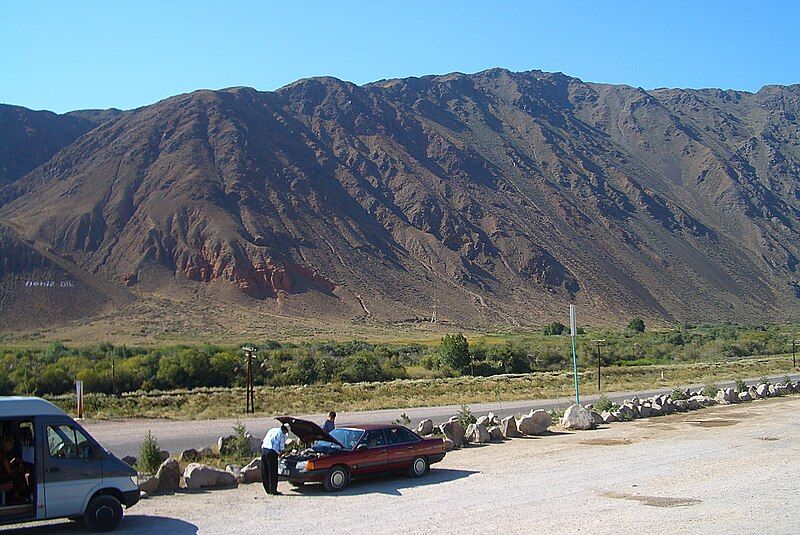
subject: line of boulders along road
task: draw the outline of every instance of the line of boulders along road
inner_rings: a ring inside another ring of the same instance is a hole
[[[711,405],[736,403],[800,392],[800,384],[789,383],[785,384],[759,384],[741,392],[733,388],[720,389],[713,398],[698,392],[687,389],[674,399],[672,394],[655,395],[643,400],[635,396],[618,405],[613,404],[607,410],[596,411],[593,405],[583,405],[574,404],[568,407],[559,421],[560,426],[567,430],[586,430],[595,428],[599,425],[697,410]],[[429,419],[422,420],[417,427],[417,433],[428,438],[442,436],[447,452],[470,443],[485,444],[522,436],[532,436],[548,434],[551,423],[552,412],[537,408],[524,415],[500,418],[493,413],[474,419],[464,427],[465,418],[454,415],[447,421],[437,426]]]
[[[570,405],[559,420],[560,427],[567,430],[590,430],[600,425],[697,410],[715,404],[730,404],[800,392],[800,383],[789,383],[783,384],[760,384],[741,391],[732,388],[720,389],[713,398],[696,391],[684,390],[680,395],[664,394],[642,399],[635,396],[600,412],[596,411],[593,405]],[[198,462],[216,454],[212,448],[207,447],[200,450],[188,449],[173,459],[167,451],[160,451],[162,462],[155,475],[139,473],[140,489],[148,494],[171,493],[179,489],[224,488],[261,481],[260,456],[256,457],[244,467],[229,465],[223,470]],[[484,416],[469,419],[465,429],[466,418],[455,415],[437,426],[431,419],[424,419],[418,425],[416,432],[425,438],[442,438],[447,452],[471,444],[499,443],[507,439],[548,434],[552,421],[552,412],[537,408],[526,414],[501,418],[491,412]],[[224,454],[231,437],[218,438],[216,451]],[[260,452],[260,440],[248,434],[253,454]],[[132,457],[124,457],[124,461],[134,466],[136,459]],[[179,461],[189,463],[181,473]]]

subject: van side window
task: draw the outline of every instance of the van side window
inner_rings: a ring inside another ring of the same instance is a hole
[[[49,451],[50,457],[65,459],[87,459],[91,457],[91,446],[85,435],[75,428],[69,425],[61,425],[57,426],[48,426],[47,433]]]

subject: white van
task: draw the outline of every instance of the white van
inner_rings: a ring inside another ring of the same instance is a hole
[[[36,397],[0,397],[0,526],[37,520],[60,518],[83,520],[88,528],[97,531],[110,531],[120,524],[123,514],[123,506],[130,507],[137,503],[140,497],[136,470],[105,450],[77,423],[63,411],[49,402]]]

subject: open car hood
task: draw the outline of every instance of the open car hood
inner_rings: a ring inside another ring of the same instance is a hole
[[[288,416],[275,417],[280,423],[289,425],[293,433],[299,437],[302,442],[310,444],[315,441],[320,440],[336,444],[345,449],[341,443],[315,423],[313,422]]]

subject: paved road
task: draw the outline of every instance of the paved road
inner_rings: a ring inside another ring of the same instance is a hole
[[[788,396],[603,426],[597,430],[519,439],[483,446],[473,446],[450,453],[423,478],[394,477],[357,481],[340,493],[331,495],[315,484],[294,492],[285,481],[278,485],[284,496],[266,496],[260,484],[243,485],[235,489],[180,493],[146,499],[126,512],[119,535],[266,533],[307,534],[401,533],[410,535],[479,533],[660,534],[737,533],[797,533],[800,522],[800,477],[797,470],[797,453],[800,449],[800,396]],[[14,535],[73,534],[83,533],[77,524],[59,520],[44,526],[25,526]]]
[[[152,431],[161,447],[172,453],[177,453],[189,448],[199,449],[216,443],[218,437],[231,434],[236,419],[185,421],[150,419],[128,419],[120,420],[83,421],[84,425],[97,440],[117,456],[138,455],[140,442],[148,430]],[[438,423],[445,421],[458,412],[461,406],[455,405],[339,413],[337,425],[358,424],[393,421],[402,413],[408,414],[413,429],[421,419],[429,418]],[[554,409],[567,406],[571,399],[553,399],[531,400],[470,404],[471,411],[478,416],[492,411],[502,417],[539,408]],[[254,435],[261,436],[271,427],[280,424],[271,417],[256,418],[245,418],[241,420]],[[606,394],[611,400],[618,402],[636,395],[643,397],[672,392],[667,388],[634,392],[617,392]],[[323,413],[294,416],[322,423],[326,419]],[[597,395],[581,397],[582,404],[597,400]],[[784,375],[769,378],[772,382],[783,381]],[[735,386],[732,382],[718,384],[721,388]],[[700,389],[704,385],[694,384],[683,388]],[[750,384],[755,384],[758,378],[745,380]],[[794,381],[800,376],[793,376]]]

